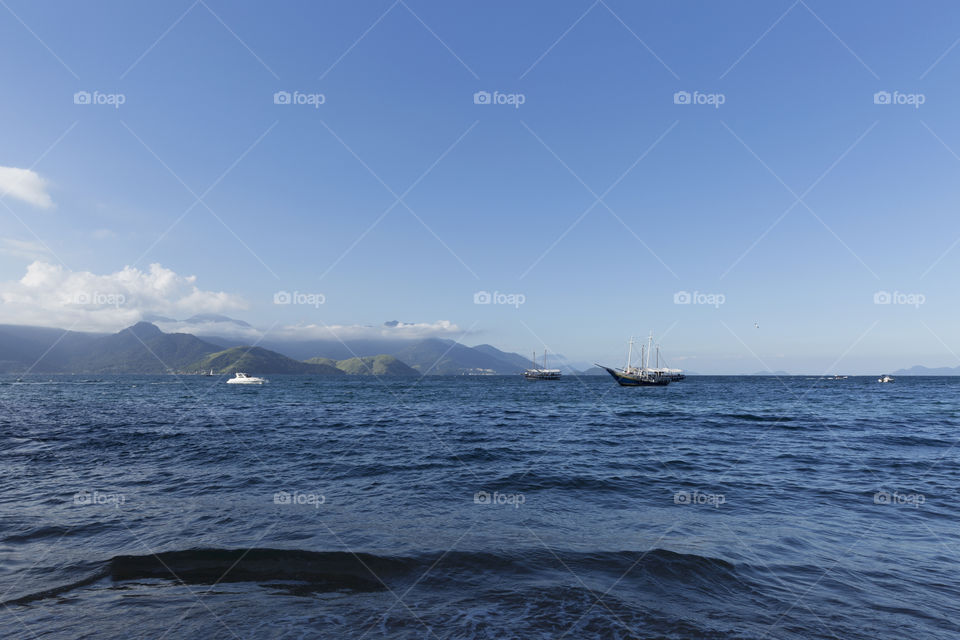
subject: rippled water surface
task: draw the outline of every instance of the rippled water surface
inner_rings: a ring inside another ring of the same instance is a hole
[[[805,378],[692,377],[664,388],[620,388],[607,378],[532,383],[510,377],[378,379],[273,376],[264,387],[236,387],[216,377],[0,377],[0,601],[0,636],[7,638],[380,638],[960,638],[960,528],[958,522],[960,378],[902,378],[886,386],[869,377],[834,381]]]

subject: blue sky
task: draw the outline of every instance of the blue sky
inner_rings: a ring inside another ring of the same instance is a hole
[[[875,372],[915,364],[960,365],[955,275],[960,264],[960,218],[956,217],[960,134],[955,115],[960,102],[960,8],[953,3],[861,2],[508,3],[373,2],[231,3],[213,0],[139,4],[7,1],[0,9],[0,75],[2,79],[0,167],[31,169],[54,206],[41,206],[10,191],[1,201],[0,281],[6,282],[0,321],[64,323],[65,316],[20,281],[36,259],[70,272],[103,277],[156,263],[207,293],[172,305],[146,295],[124,315],[95,314],[98,323],[125,321],[138,312],[223,311],[262,327],[297,325],[378,325],[387,320],[455,324],[467,345],[483,342],[525,353],[546,346],[577,361],[622,360],[627,336],[656,331],[673,363],[701,372]],[[273,304],[277,291],[323,294],[323,305]],[[523,305],[473,304],[477,291],[523,295]],[[123,105],[73,103],[77,91],[121,94]],[[522,95],[523,105],[474,103],[477,91]],[[323,96],[323,104],[274,104],[276,91]],[[691,94],[722,105],[675,103],[678,90]],[[675,304],[678,292],[689,292],[715,304]],[[875,104],[878,90],[904,101],[923,104]],[[882,290],[893,294],[893,304],[873,303]]]

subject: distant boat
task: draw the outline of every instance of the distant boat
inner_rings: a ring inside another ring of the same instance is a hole
[[[681,380],[685,377],[681,370],[668,369],[659,366],[659,346],[657,346],[657,355],[656,366],[651,368],[648,361],[652,347],[652,332],[646,345],[641,345],[641,367],[632,366],[632,353],[634,342],[632,337],[629,342],[627,361],[625,368],[619,369],[597,364],[611,375],[620,386],[666,386],[672,381]]]
[[[214,370],[210,368],[209,372],[201,372],[201,374],[200,375],[208,377],[210,377],[214,376]]]
[[[826,379],[833,380],[844,380],[848,378],[848,376],[843,376],[836,374],[834,375],[829,377]]]
[[[268,381],[263,378],[247,375],[246,373],[236,372],[234,378],[227,380],[227,384],[262,384]]]
[[[547,359],[546,350],[544,350],[543,359],[543,368],[536,368],[526,369],[523,374],[526,380],[557,380],[561,379],[561,371],[558,369],[547,369]],[[533,361],[534,367],[536,367],[536,354],[534,350]]]
[[[878,380],[878,382],[883,383],[890,383],[894,382],[894,378],[888,374],[883,374]]]
[[[660,351],[660,345],[656,345],[655,350],[655,367],[644,366],[643,371],[674,382],[680,381],[685,379],[685,375],[681,369],[674,369],[666,367],[665,361],[663,361],[663,366],[661,366],[662,357]],[[652,331],[649,338],[645,356],[648,362],[654,348],[652,341]],[[643,348],[641,344],[642,356],[644,355]]]

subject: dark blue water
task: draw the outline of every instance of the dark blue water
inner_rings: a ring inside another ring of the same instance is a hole
[[[538,383],[503,377],[427,378],[420,381],[273,376],[264,387],[236,387],[214,377],[0,378],[0,602],[0,638],[805,638],[960,638],[960,529],[958,522],[960,378],[902,378],[887,386],[870,379],[693,377],[665,388],[620,388],[607,378]]]

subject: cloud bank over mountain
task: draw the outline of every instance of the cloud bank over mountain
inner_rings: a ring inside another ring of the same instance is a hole
[[[41,260],[34,260],[20,280],[0,282],[0,323],[65,328],[81,331],[113,332],[141,321],[153,322],[165,332],[178,332],[245,340],[252,343],[266,337],[277,341],[314,340],[343,341],[360,339],[413,340],[437,337],[457,338],[468,334],[457,325],[445,319],[432,322],[402,322],[395,320],[376,325],[308,323],[257,328],[224,314],[246,310],[249,306],[243,297],[227,292],[207,290],[199,287],[196,275],[181,275],[157,262],[145,270],[127,266],[116,272],[99,275],[88,271],[75,271]]]
[[[444,320],[433,322],[409,323],[395,321],[386,322],[381,325],[334,325],[310,324],[290,325],[271,331],[271,335],[276,339],[319,340],[396,339],[422,339],[434,337],[456,338],[468,334],[456,324]]]
[[[183,276],[157,263],[153,264],[145,271],[127,266],[117,272],[99,275],[86,271],[72,271],[62,266],[38,260],[31,263],[22,279],[0,283],[0,319],[3,323],[69,327],[77,330],[100,331],[113,331],[153,315],[181,317],[205,313],[221,313],[248,308],[243,298],[230,293],[204,290],[197,286],[195,276]]]

